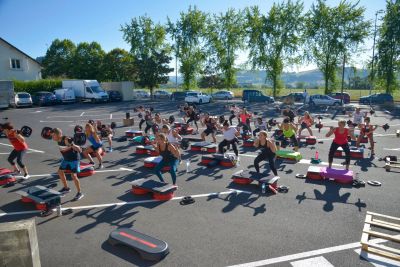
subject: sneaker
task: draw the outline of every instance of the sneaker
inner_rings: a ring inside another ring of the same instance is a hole
[[[99,164],[98,168],[96,169],[103,169],[104,167],[104,165],[103,164]]]
[[[68,188],[63,187],[62,189],[57,192],[64,194],[65,194],[70,192],[71,190],[72,189]]]
[[[96,164],[92,161],[88,163],[91,165],[95,165]]]
[[[84,197],[84,194],[80,192],[79,191],[73,199],[73,201],[75,201],[79,200]]]
[[[108,151],[109,153],[113,152],[113,149],[111,148],[110,147]]]
[[[28,174],[23,174],[25,175],[21,178],[24,180],[28,180],[30,177],[30,175]]]

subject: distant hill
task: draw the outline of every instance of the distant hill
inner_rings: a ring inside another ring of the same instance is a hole
[[[298,82],[304,83],[306,87],[319,86],[323,86],[324,82],[322,73],[317,69],[312,70],[299,72],[289,72],[283,73],[281,79],[285,85],[290,85],[295,86]],[[266,72],[259,70],[242,70],[237,72],[237,81],[239,85],[262,85],[267,83],[265,81],[266,77]],[[368,74],[368,71],[364,69],[357,69],[356,75],[361,78],[365,78]],[[345,68],[345,80],[347,81],[350,74],[350,77],[354,76],[352,68]],[[170,76],[170,83],[175,85],[175,76]],[[181,76],[178,76],[178,84],[181,84],[182,82]],[[341,73],[339,73],[337,77],[341,77]],[[269,82],[267,85],[271,85]]]

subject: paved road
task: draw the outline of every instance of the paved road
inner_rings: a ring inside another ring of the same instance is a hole
[[[90,119],[99,119],[108,123],[115,120],[119,125],[127,112],[139,103],[116,103],[112,104],[78,104],[62,106],[2,111],[1,117],[7,117],[18,126],[26,124],[32,126],[34,133],[28,142],[31,150],[25,159],[32,175],[38,175],[18,185],[0,189],[0,222],[29,218],[36,219],[42,266],[49,266],[165,266],[224,266],[251,263],[245,266],[260,266],[268,264],[275,266],[298,266],[306,260],[305,264],[309,266],[313,260],[319,266],[327,262],[334,266],[372,266],[371,262],[361,259],[356,252],[367,210],[400,217],[399,179],[398,174],[385,172],[377,158],[391,154],[399,156],[400,142],[394,133],[400,126],[400,120],[379,112],[372,119],[372,123],[382,125],[386,122],[394,126],[385,133],[381,128],[377,132],[377,154],[375,159],[352,160],[351,169],[364,180],[380,180],[383,187],[368,186],[358,189],[329,182],[312,182],[295,178],[295,173],[306,173],[309,164],[279,164],[280,184],[290,186],[288,194],[261,194],[257,185],[239,186],[231,183],[231,174],[240,169],[252,169],[254,157],[258,153],[253,148],[241,148],[241,166],[231,169],[209,169],[198,164],[202,155],[185,152],[183,159],[190,158],[192,172],[186,173],[183,164],[179,168],[177,197],[195,195],[196,203],[182,207],[177,199],[166,202],[142,201],[151,199],[147,196],[139,197],[130,194],[129,181],[145,177],[156,177],[153,173],[143,168],[144,156],[134,155],[135,148],[128,142],[114,142],[114,151],[105,156],[105,169],[91,177],[81,179],[82,187],[86,197],[77,202],[70,202],[76,192],[71,182],[72,192],[63,199],[63,208],[74,207],[74,213],[61,217],[50,216],[43,218],[23,212],[33,211],[33,207],[20,202],[16,190],[38,184],[45,185],[58,182],[56,189],[62,188],[57,176],[47,175],[57,171],[60,156],[55,143],[40,138],[40,132],[43,126],[60,127],[70,135],[76,122],[82,123]],[[131,227],[168,242],[171,253],[160,263],[143,262],[133,251],[123,247],[112,247],[106,242],[109,232],[119,227]],[[318,151],[322,160],[327,162],[327,152],[331,142],[324,137],[327,127],[320,132],[313,131],[324,143],[300,148],[304,159],[309,159]],[[155,109],[167,117],[171,114],[178,116],[176,105],[169,102],[151,104]],[[200,109],[216,114],[228,113],[223,103],[203,104]],[[11,151],[6,138],[0,138],[0,157],[1,167],[8,167],[6,163],[7,153]],[[276,115],[271,107],[259,104],[250,106],[253,111],[261,111],[269,118]],[[324,125],[336,125],[328,111],[323,120]],[[116,136],[122,136],[128,128],[118,127]],[[268,173],[268,163],[261,168]],[[340,164],[343,160],[335,158],[335,164]],[[166,173],[165,178],[170,182],[170,176]],[[133,128],[137,130],[137,122]]]

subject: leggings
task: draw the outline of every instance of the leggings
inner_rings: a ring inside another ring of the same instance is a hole
[[[198,125],[196,120],[192,117],[190,117],[188,121],[187,119],[187,124],[191,123],[189,122],[194,122],[195,125],[197,130],[198,130]]]
[[[170,166],[170,171],[169,171],[171,175],[172,181],[175,186],[176,182],[176,175],[177,167],[179,163],[179,159],[173,159],[168,162],[166,162],[163,160],[160,161],[155,168],[155,170],[156,174],[161,182],[165,182],[164,181],[161,171],[164,166]]]
[[[229,147],[229,145],[232,145],[232,147],[236,156],[238,156],[239,152],[238,154],[237,144],[236,146],[236,140],[234,139],[229,141],[225,139],[218,145],[219,153],[222,154],[223,154],[223,149],[225,146]]]
[[[294,134],[290,137],[285,137],[282,133],[282,135],[279,139],[282,143],[282,147],[284,144],[288,144],[286,142],[286,138],[290,140],[292,143],[294,147],[298,147],[299,146],[298,141],[295,134]]]
[[[14,160],[17,159],[17,161],[18,165],[22,168],[26,167],[25,166],[22,161],[23,157],[27,150],[24,150],[18,151],[14,149],[10,154],[8,158],[8,162],[13,166],[15,165]]]
[[[237,115],[232,114],[229,118],[230,125],[233,125],[232,121],[236,116]],[[240,124],[239,117],[238,119],[238,124]]]
[[[276,177],[277,175],[277,170],[275,166],[275,154],[267,154],[266,152],[262,152],[255,158],[254,162],[254,166],[258,174],[259,172],[260,174],[260,168],[259,163],[264,160],[268,160],[271,171],[273,172]]]
[[[146,135],[151,128],[152,130],[154,135],[155,134],[156,134],[154,130],[153,125],[148,125],[147,123],[144,131]]]
[[[142,126],[145,121],[144,119],[141,119],[139,124],[139,128],[141,131],[142,127]]]
[[[348,143],[347,143],[340,145],[334,142],[332,142],[329,152],[329,156],[328,159],[329,163],[332,163],[333,161],[334,152],[339,148],[337,147],[342,147],[342,148],[345,153],[345,159],[346,165],[349,165],[350,163],[350,149]]]

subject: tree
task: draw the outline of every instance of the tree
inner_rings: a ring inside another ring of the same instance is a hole
[[[59,40],[60,39],[55,39],[47,50],[44,58],[42,63],[43,67],[43,78],[50,77],[71,77],[71,67],[72,59],[76,49],[75,44],[71,40],[67,39]]]
[[[386,7],[386,11],[381,28],[379,32],[377,59],[377,74],[379,79],[385,88],[386,92],[390,93],[394,91],[398,85],[396,74],[400,69],[400,0],[387,0]]]
[[[302,35],[304,19],[303,13],[303,4],[299,1],[293,2],[290,0],[278,4],[274,3],[267,15],[262,15],[258,7],[251,7],[246,11],[248,33],[249,39],[248,43],[249,53],[249,59],[253,67],[266,70],[267,79],[272,82],[273,88],[273,96],[275,97],[282,83],[280,79],[285,63],[291,63],[298,60],[297,51],[302,42]]]
[[[125,41],[130,44],[131,48],[130,52],[134,58],[136,68],[138,72],[137,83],[143,87],[149,88],[152,96],[153,96],[153,89],[158,87],[161,84],[167,83],[169,79],[168,74],[174,69],[167,67],[172,57],[169,57],[170,50],[169,46],[165,43],[166,31],[165,27],[159,24],[154,24],[150,17],[143,16],[131,20],[130,24],[125,24],[121,29]]]
[[[336,75],[336,70],[341,60],[345,63],[345,57],[349,57],[356,49],[359,44],[363,42],[368,33],[370,22],[364,20],[363,15],[366,9],[362,7],[357,7],[358,3],[352,4],[345,1],[341,1],[338,6],[334,7],[327,6],[324,0],[317,0],[317,3],[312,5],[310,12],[306,15],[306,36],[308,49],[307,54],[308,58],[315,62],[318,67],[323,74],[325,82],[325,93],[329,93],[333,91],[335,84],[337,84]]]
[[[187,90],[192,86],[196,87],[196,76],[200,73],[206,57],[204,46],[204,40],[207,16],[204,12],[199,11],[196,7],[192,8],[191,5],[186,13],[182,12],[181,11],[179,20],[175,23],[171,22],[168,17],[168,31],[176,42],[175,49],[175,53],[180,62],[180,72],[183,76],[183,87]]]
[[[218,69],[222,71],[225,85],[226,88],[232,88],[236,83],[236,74],[237,70],[234,65],[237,51],[244,48],[245,29],[244,12],[239,10],[237,12],[233,9],[229,9],[225,14],[214,15],[207,24],[207,34],[209,53],[214,54],[218,60]]]
[[[99,43],[95,42],[89,43],[83,42],[78,44],[72,61],[72,70],[73,78],[80,79],[92,79],[101,80],[102,78],[101,70],[103,61],[105,54],[101,47]]]
[[[106,54],[103,61],[102,68],[102,80],[117,81],[121,81],[134,80],[136,76],[136,72],[132,55],[124,49],[116,48]]]

